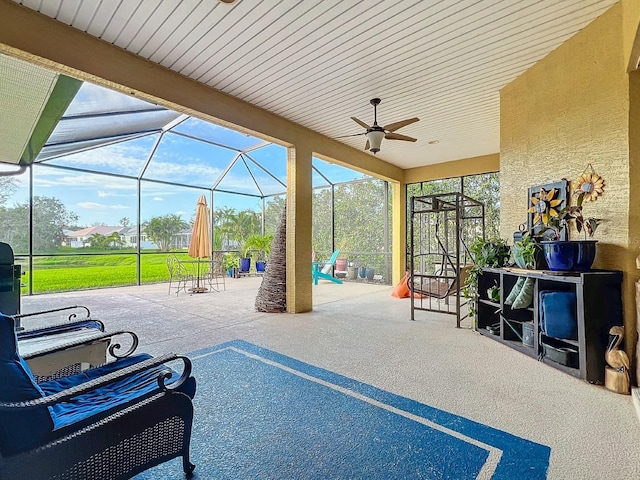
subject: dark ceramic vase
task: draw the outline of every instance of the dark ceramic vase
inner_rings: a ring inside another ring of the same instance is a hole
[[[579,241],[542,241],[544,255],[550,270],[555,271],[588,271],[590,270],[596,255],[596,240],[581,240]]]

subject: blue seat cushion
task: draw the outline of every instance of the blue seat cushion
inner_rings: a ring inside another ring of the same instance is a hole
[[[566,339],[577,339],[576,304],[576,296],[574,292],[554,291],[544,290],[539,292],[539,305],[540,327],[545,334],[551,337]]]
[[[51,407],[55,430],[63,429],[72,425],[83,422],[95,416],[104,417],[111,411],[152,395],[159,391],[158,380],[161,371],[166,370],[167,366],[159,366],[139,373],[75,397],[69,402],[60,403]],[[150,358],[151,356],[144,354],[138,354],[67,377],[39,384],[45,395],[51,395],[63,390]],[[195,394],[195,379],[191,378],[181,386],[180,390],[192,398]],[[179,379],[179,375],[175,373],[168,382],[169,385]]]
[[[44,393],[36,382],[30,369],[18,354],[14,318],[0,313],[0,402],[18,402],[37,399],[43,397]],[[3,454],[7,455],[30,448],[36,445],[53,430],[53,422],[49,410],[46,406],[29,409],[24,409],[20,412],[0,410],[0,448]]]

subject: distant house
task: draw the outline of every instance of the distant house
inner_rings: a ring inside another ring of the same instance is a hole
[[[119,226],[92,226],[80,230],[68,232],[66,234],[66,243],[73,248],[82,248],[91,246],[90,237],[95,234],[99,234],[104,236],[108,236],[115,232],[119,233],[126,228],[125,227]]]
[[[129,227],[117,226],[94,226],[75,231],[64,230],[65,238],[64,244],[68,245],[74,248],[91,247],[91,236],[96,234],[107,236],[117,232],[120,237],[123,248],[137,248],[138,242],[138,226]],[[191,237],[191,230],[185,231],[175,234],[170,248],[180,249],[184,249],[188,248]],[[140,240],[140,249],[158,249],[157,245],[148,239],[143,231]]]
[[[175,234],[171,243],[171,249],[188,249],[191,240],[192,232],[191,228],[186,230],[183,230]]]
[[[124,248],[136,248],[138,243],[138,227],[136,226],[123,228],[119,233],[121,238],[124,243]],[[156,249],[157,245],[147,239],[146,235],[142,232],[140,240],[140,245],[141,249]]]

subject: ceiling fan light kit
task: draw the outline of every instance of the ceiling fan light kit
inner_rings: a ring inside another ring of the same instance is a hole
[[[383,139],[385,137],[385,133],[382,128],[378,127],[377,129],[369,129],[366,134],[368,141],[369,147],[369,151],[373,152],[374,154],[380,151],[380,147]]]
[[[387,125],[382,127],[377,124],[377,107],[381,102],[380,98],[376,98],[369,100],[374,108],[374,122],[372,127],[355,117],[350,118],[367,130],[364,134],[368,138],[364,148],[375,154],[380,151],[381,144],[383,139],[392,140],[398,140],[414,142],[418,139],[400,134],[394,133],[396,130],[420,120],[416,117]]]

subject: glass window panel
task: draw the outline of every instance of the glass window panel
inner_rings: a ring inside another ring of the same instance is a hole
[[[252,235],[262,233],[262,199],[243,195],[230,194],[222,192],[214,192],[214,240],[215,250],[241,250],[246,240]]]
[[[258,188],[254,180],[249,173],[242,158],[238,158],[238,159],[233,166],[224,176],[215,189],[227,192],[235,192],[253,195],[262,196],[261,192]]]
[[[138,178],[158,137],[156,134],[97,148],[93,148],[47,161],[47,165],[57,165],[83,169],[103,173],[111,173],[131,177]]]
[[[137,208],[137,184],[136,180],[97,174],[79,172],[37,164],[34,168],[34,183],[33,200],[34,204],[33,241],[35,253],[73,252],[77,249],[88,249],[92,251],[117,251],[131,247],[116,240],[124,224],[135,223]],[[111,241],[106,241],[105,237],[111,237]]]
[[[286,205],[286,195],[279,195],[272,197],[265,198],[265,234],[275,234],[279,227],[282,217],[282,213]]]
[[[11,246],[14,251],[14,255],[24,254],[28,254],[29,250],[29,175],[27,169],[23,174],[12,176],[0,176],[0,241],[7,243]],[[15,172],[18,167],[0,163],[0,172]]]
[[[464,187],[464,194],[485,204],[485,238],[499,238],[500,234],[500,177],[498,172],[493,173],[482,174],[463,177]]]
[[[285,193],[287,189],[285,180],[284,185],[256,165],[248,159],[246,159],[246,164],[258,185],[263,195],[271,195]]]
[[[215,124],[192,117],[187,120],[174,127],[172,130],[183,133],[238,150],[245,149],[263,143],[261,139],[226,128]]]
[[[151,109],[155,109],[159,108],[158,106],[136,97],[126,95],[122,93],[100,86],[85,82],[81,86],[73,100],[65,112],[65,116],[107,113],[117,111],[127,111]]]
[[[116,139],[104,140],[106,139],[98,139],[74,143],[73,145],[64,145],[66,144],[44,147],[38,155],[36,161],[41,162],[61,157],[75,153],[79,153],[88,150],[107,146],[108,145],[117,144],[125,141],[147,136],[147,134],[142,135],[136,134],[125,135]]]
[[[358,179],[367,178],[372,178],[354,170],[324,161],[314,157],[312,161],[314,166],[332,183],[346,182]]]
[[[385,249],[385,207],[384,182],[380,180],[369,180],[337,185],[335,189],[335,240],[336,248],[341,250],[341,256],[357,266],[361,267],[374,268],[376,275],[384,275],[386,254]]]
[[[163,127],[177,118],[181,114],[163,109],[158,111],[151,111],[128,113],[120,113],[116,112],[99,116],[63,118],[56,126],[45,146],[53,146],[64,145],[72,151],[75,143],[100,139],[109,143],[112,139],[133,134],[138,134],[155,132],[160,133]]]
[[[167,257],[170,255],[166,253],[158,253],[144,252],[141,256],[141,283],[143,284],[169,282],[169,274],[167,266]],[[190,262],[194,260],[185,252],[179,252],[178,251],[170,253],[175,256],[180,260],[186,262]],[[170,292],[167,285],[167,293],[175,293],[177,285],[176,283],[172,283]]]
[[[127,255],[66,255],[35,257],[33,263],[33,293],[43,293],[82,290],[115,286],[134,285],[136,281],[137,262],[135,253]]]
[[[141,185],[141,212],[142,234],[140,241],[140,250],[161,252],[176,251],[187,251],[191,236],[191,232],[194,219],[197,201],[200,195],[205,194],[208,205],[210,201],[210,191],[202,189],[143,181]]]
[[[331,200],[331,187],[313,189],[312,218],[312,248],[316,255],[316,260],[327,260],[331,255],[333,250],[332,245],[332,234],[331,227],[332,221]]]
[[[212,187],[237,154],[236,152],[175,134],[165,133],[147,169],[144,173],[143,178],[208,188]]]
[[[273,175],[286,185],[287,179],[287,150],[286,148],[276,144],[270,144],[266,146],[249,152],[245,155],[249,157],[258,163]]]
[[[313,188],[321,187],[325,187],[330,185],[330,183],[324,178],[314,169],[312,171],[312,184]]]

